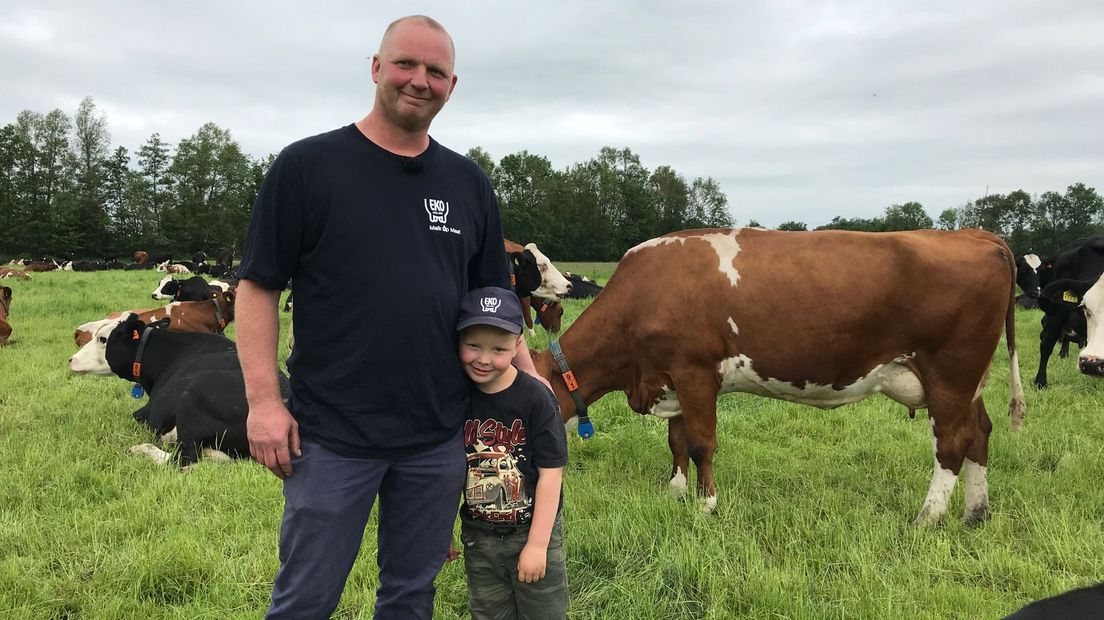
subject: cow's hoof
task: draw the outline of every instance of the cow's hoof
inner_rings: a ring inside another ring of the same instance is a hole
[[[688,490],[688,482],[686,476],[679,472],[671,478],[668,487],[668,495],[676,499],[683,499],[687,496]]]
[[[982,504],[971,509],[965,512],[962,520],[964,525],[968,527],[977,527],[990,518],[989,508],[987,504]]]
[[[943,513],[937,513],[931,510],[929,507],[925,506],[917,517],[912,521],[912,525],[918,527],[931,527],[939,525],[944,517]]]
[[[701,509],[704,514],[711,514],[715,511],[717,503],[717,498],[714,494],[713,496],[706,497],[701,500]]]

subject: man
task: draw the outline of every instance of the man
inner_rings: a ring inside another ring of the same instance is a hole
[[[355,558],[375,497],[379,495],[377,618],[430,618],[434,595],[433,580],[445,560],[466,468],[461,432],[470,390],[455,354],[459,300],[472,288],[509,285],[498,210],[489,181],[476,164],[436,143],[427,130],[455,88],[453,41],[441,25],[428,17],[411,15],[388,26],[371,66],[376,92],[373,110],[357,123],[289,145],[276,159],[258,195],[241,265],[237,304],[239,349],[250,410],[247,425],[252,456],[284,481],[285,509],[280,538],[280,562],[268,618],[324,618],[334,611]],[[288,361],[293,393],[288,408],[280,399],[276,377],[279,292],[294,277],[296,347]],[[526,348],[516,360],[523,369],[534,372]]]

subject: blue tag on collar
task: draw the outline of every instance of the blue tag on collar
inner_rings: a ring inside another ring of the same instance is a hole
[[[594,436],[594,427],[588,416],[579,421],[577,428],[578,435],[583,439],[588,439]]]
[[[535,317],[534,324],[536,325],[540,325],[541,323],[540,317],[539,314]]]
[[[143,395],[143,389],[141,385],[136,382],[132,387],[131,394],[132,398],[137,399],[141,398]]]

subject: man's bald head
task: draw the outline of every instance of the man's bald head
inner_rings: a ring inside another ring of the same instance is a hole
[[[444,27],[437,21],[430,17],[422,15],[413,15],[400,18],[394,21],[387,27],[381,40],[378,55],[382,56],[386,55],[388,43],[391,36],[398,26],[405,23],[417,23],[442,33],[447,37],[453,62],[455,59],[455,47],[450,35]]]

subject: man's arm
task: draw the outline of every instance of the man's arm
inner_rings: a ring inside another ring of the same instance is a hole
[[[251,455],[281,479],[292,474],[291,455],[300,456],[300,443],[297,424],[283,403],[279,385],[276,355],[279,326],[277,307],[280,291],[266,288],[248,279],[239,282],[235,304],[235,312],[238,356],[242,369],[249,409],[247,420],[247,434]]]
[[[562,468],[538,468],[538,478],[535,492],[534,511],[527,542],[520,555],[518,565],[518,580],[523,583],[530,583],[540,580],[545,576],[547,559],[547,549],[559,504],[562,475]]]
[[[534,377],[552,391],[552,387],[547,379],[537,373],[530,351],[523,336],[521,342],[512,361],[513,365],[520,370]]]

